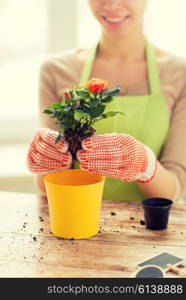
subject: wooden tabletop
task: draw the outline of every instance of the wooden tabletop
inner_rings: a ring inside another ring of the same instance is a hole
[[[111,201],[103,201],[100,224],[100,232],[92,238],[81,240],[63,240],[51,235],[48,207],[47,201],[39,198],[33,194],[28,194],[0,192],[0,277],[108,277],[130,277],[136,269],[137,265],[143,261],[165,252],[178,256],[186,260],[186,206],[180,205],[174,205],[171,211],[168,230],[154,231],[146,230],[144,225],[139,224],[143,218],[143,212],[139,203],[134,203]],[[176,277],[178,276],[168,271],[167,277]]]

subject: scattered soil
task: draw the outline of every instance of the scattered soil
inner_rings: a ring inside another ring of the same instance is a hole
[[[23,226],[21,227],[26,228],[27,222],[24,222]]]
[[[134,220],[134,217],[130,217],[130,220]]]
[[[112,217],[113,216],[117,214],[116,213],[111,211],[110,213]]]
[[[44,219],[40,216],[39,215],[40,222],[44,222]]]
[[[143,225],[145,225],[145,221],[144,220],[140,220],[140,224]]]
[[[33,240],[36,241],[37,241],[36,237],[34,235]]]

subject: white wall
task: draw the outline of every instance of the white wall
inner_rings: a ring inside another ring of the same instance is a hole
[[[186,57],[186,0],[149,0],[149,6],[146,17],[145,29],[148,36],[161,48],[169,51],[178,55]]]
[[[77,13],[77,7],[80,0],[48,0],[48,48],[50,52],[57,52],[61,50],[64,50],[76,47],[77,43],[77,34],[78,36],[77,27],[78,18]]]

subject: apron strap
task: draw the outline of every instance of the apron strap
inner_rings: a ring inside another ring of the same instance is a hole
[[[156,57],[153,45],[147,40],[146,43],[147,66],[148,72],[148,80],[149,82],[150,94],[156,95],[161,93],[161,87],[160,82],[159,73],[156,61]],[[84,64],[80,79],[79,84],[82,85],[87,81],[91,78],[90,77],[93,65],[97,50],[99,44],[97,42],[96,46],[91,49],[87,59]]]
[[[147,40],[146,45],[147,60],[148,72],[149,82],[149,86],[151,93],[151,94],[156,95],[161,93],[161,86],[160,82],[159,71],[157,66],[155,50],[153,45],[148,41]]]

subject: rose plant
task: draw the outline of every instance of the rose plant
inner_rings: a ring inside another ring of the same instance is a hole
[[[59,143],[60,139],[63,137],[69,144],[69,150],[72,155],[74,162],[76,158],[76,153],[81,147],[81,141],[95,134],[96,131],[93,125],[100,120],[112,117],[118,114],[125,115],[125,112],[115,111],[109,111],[105,112],[107,104],[114,100],[114,96],[121,90],[119,85],[110,90],[107,89],[107,81],[99,79],[94,78],[87,82],[85,86],[75,86],[71,88],[62,90],[61,93],[62,99],[61,103],[54,103],[47,107],[42,113],[48,114],[57,121],[55,125],[59,127],[58,134],[55,143]]]

